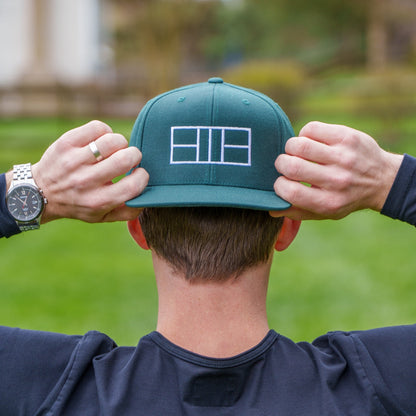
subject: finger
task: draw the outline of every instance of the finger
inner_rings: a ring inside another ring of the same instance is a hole
[[[269,211],[269,215],[275,218],[286,217],[287,217],[291,218],[291,214],[298,210],[297,209],[297,208],[292,206],[292,207],[289,208],[284,210]]]
[[[285,217],[300,221],[304,220],[319,219],[323,219],[319,215],[306,210],[304,210],[296,207],[292,207],[286,210],[278,211],[269,211],[269,213],[273,218]]]
[[[114,209],[108,213],[103,217],[102,222],[128,221],[133,220],[138,217],[138,216],[143,209],[144,208],[136,208],[128,207],[124,204]]]
[[[275,181],[274,188],[276,194],[290,203],[297,208],[315,213],[319,213],[324,206],[325,198],[324,192],[319,188],[306,186],[299,182],[290,180],[284,177],[280,177]]]
[[[100,190],[101,194],[100,199],[104,205],[108,205],[112,209],[123,204],[125,202],[141,194],[147,185],[148,184],[149,176],[147,172],[142,168],[138,168],[130,175],[126,176],[117,182],[104,187]]]
[[[67,132],[61,137],[68,141],[75,146],[81,147],[86,145],[92,141],[97,139],[103,135],[112,132],[112,129],[106,124],[98,120],[94,120],[82,126],[73,129]]]
[[[317,163],[324,164],[333,163],[333,150],[327,145],[310,139],[306,137],[293,137],[288,140],[285,147],[285,152],[290,155],[295,156]]]
[[[293,181],[300,181],[319,186],[325,185],[328,181],[329,168],[327,166],[311,162],[298,157],[285,154],[281,154],[276,160],[275,165],[277,170],[285,177]]]
[[[142,155],[138,148],[134,146],[119,150],[100,162],[92,166],[93,170],[91,173],[98,183],[105,183],[112,180],[121,175],[125,174],[132,169],[139,165]]]
[[[123,135],[115,133],[108,133],[103,135],[96,140],[94,140],[96,148],[97,148],[100,155],[100,157],[96,157],[93,152],[90,146],[91,142],[86,146],[84,146],[85,151],[84,152],[86,160],[92,163],[97,163],[97,162],[107,158],[119,150],[124,149],[128,147],[128,143],[126,139]]]
[[[348,132],[349,128],[345,126],[332,124],[328,124],[320,122],[315,121],[307,123],[300,131],[298,136],[305,136],[311,139],[330,145],[338,143],[342,141],[345,136]]]
[[[122,203],[136,197],[142,193],[147,185],[149,180],[149,175],[145,169],[141,168],[136,168],[130,175],[126,176],[116,183],[112,185],[113,191],[115,193],[121,195]]]

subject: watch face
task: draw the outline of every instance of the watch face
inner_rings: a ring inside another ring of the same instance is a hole
[[[10,213],[18,222],[28,222],[37,218],[41,213],[43,209],[44,203],[42,196],[36,187],[29,185],[19,185],[12,189],[7,196],[7,205]]]

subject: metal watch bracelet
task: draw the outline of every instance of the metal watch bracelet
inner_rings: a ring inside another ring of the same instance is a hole
[[[45,206],[47,203],[47,199],[45,198],[41,189],[39,189],[34,180],[31,169],[31,163],[25,163],[27,164],[14,165],[13,170],[12,187],[14,187],[23,184],[29,184],[34,186],[39,192],[44,201]],[[38,229],[40,225],[40,218],[38,217],[32,221],[26,222],[16,221],[21,231],[27,231],[31,230]]]

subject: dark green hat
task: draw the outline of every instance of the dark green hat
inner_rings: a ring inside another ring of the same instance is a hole
[[[273,189],[273,185],[278,175],[274,165],[276,157],[284,151],[286,140],[295,135],[290,122],[280,107],[268,97],[258,92],[223,82],[221,78],[212,78],[207,82],[187,86],[164,93],[149,101],[140,113],[133,128],[130,144],[139,148],[143,155],[141,166],[150,174],[149,184],[142,194],[126,203],[130,207],[215,206],[236,207],[263,210],[281,210],[289,208],[290,204],[276,195]]]

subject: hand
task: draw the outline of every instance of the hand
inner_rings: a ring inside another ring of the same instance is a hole
[[[89,222],[125,221],[136,218],[141,209],[126,207],[124,202],[140,194],[148,183],[148,173],[141,168],[137,169],[130,175],[114,183],[113,179],[124,174],[138,165],[141,159],[141,153],[136,147],[128,147],[127,141],[122,135],[113,133],[109,126],[99,121],[93,121],[82,126],[66,132],[47,149],[40,161],[32,166],[32,173],[35,181],[49,201],[40,221],[44,223],[60,218],[73,218]],[[94,140],[103,158],[98,162],[88,145]]]
[[[281,197],[291,203],[292,207],[287,210],[269,212],[273,216],[277,217],[284,216],[297,220],[316,219],[340,219],[357,210],[369,208],[380,212],[382,208],[401,164],[403,156],[389,153],[380,148],[374,139],[364,133],[345,126],[312,122],[304,126],[297,137],[289,139],[286,145],[286,154],[279,155],[275,164],[277,169],[282,175],[276,181],[274,185],[275,192]],[[301,182],[312,185],[307,186]]]

